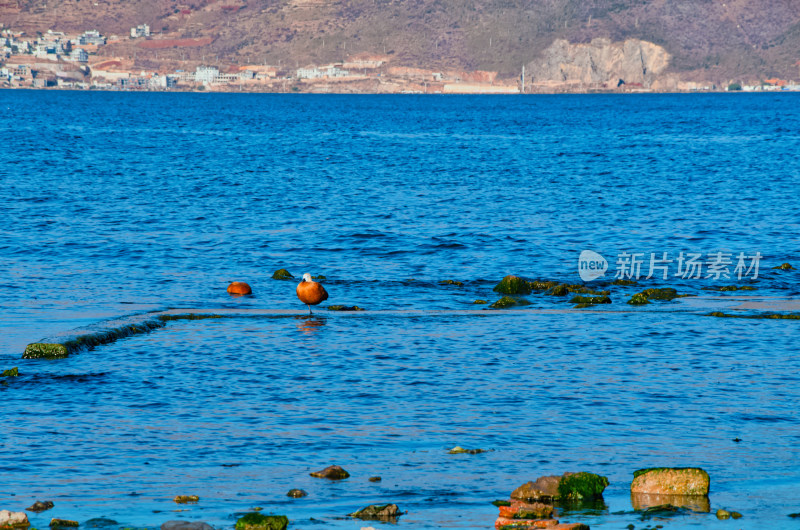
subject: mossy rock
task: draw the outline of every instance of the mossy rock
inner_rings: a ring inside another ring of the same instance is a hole
[[[199,496],[195,495],[178,495],[173,499],[175,503],[181,504],[194,503],[199,502]]]
[[[790,263],[784,263],[778,266],[772,268],[774,269],[781,270],[795,270]]]
[[[514,275],[507,275],[492,289],[496,292],[507,295],[520,294],[530,294],[533,290],[531,282]]]
[[[79,527],[79,522],[71,520],[62,519],[56,518],[52,518],[50,524],[49,523],[50,528],[74,528]]]
[[[570,293],[577,294],[587,294],[592,295],[605,296],[610,295],[610,291],[606,290],[597,291],[592,289],[585,286],[577,285],[567,285],[567,288]]]
[[[390,521],[395,519],[402,514],[399,508],[396,504],[385,504],[383,505],[370,505],[355,512],[348,514],[351,517],[358,518],[364,520],[375,520]]]
[[[487,300],[477,299],[472,302],[472,303],[477,305],[488,304],[488,302]]]
[[[6,370],[1,373],[0,372],[0,377],[15,377],[19,376],[19,374],[18,367],[13,367],[13,368]]]
[[[728,511],[720,508],[716,511],[715,516],[716,514],[717,519],[723,520],[728,519],[731,517],[731,513]]]
[[[318,275],[316,276],[312,276],[312,280],[325,280],[327,279],[325,275]]]
[[[568,286],[564,284],[560,284],[555,286],[545,293],[546,295],[555,296],[566,296],[569,292]]]
[[[602,296],[582,296],[578,295],[573,297],[570,301],[570,303],[579,304],[580,307],[587,307],[600,304],[610,304],[611,300],[609,296],[606,295]]]
[[[364,308],[357,306],[334,305],[331,305],[326,308],[331,311],[364,311]]]
[[[65,344],[45,343],[33,343],[26,346],[26,348],[23,354],[23,358],[30,359],[40,358],[49,359],[57,359],[64,358],[69,356],[69,351]]]
[[[491,503],[492,504],[497,507],[506,506],[511,506],[511,502],[507,500],[496,500]]]
[[[641,292],[650,300],[665,300],[669,301],[679,296],[675,288],[650,288],[645,290]]]
[[[592,499],[601,497],[604,490],[609,483],[607,477],[587,472],[579,472],[577,473],[565,473],[562,477],[558,485],[558,492],[559,500],[575,500]]]
[[[622,286],[630,286],[637,285],[637,282],[633,280],[619,279],[617,279],[613,281],[612,280],[611,285]]]
[[[272,274],[272,279],[279,280],[289,280],[294,279],[294,276],[285,269],[278,269]]]
[[[266,515],[256,512],[250,512],[239,518],[236,523],[235,530],[285,530],[288,525],[288,518],[283,515]]]
[[[633,295],[627,303],[631,305],[646,305],[651,303],[643,293],[638,293]]]
[[[509,296],[505,296],[500,299],[494,303],[488,306],[491,309],[503,309],[516,306],[523,306],[530,305],[530,302],[524,299],[520,298],[516,298]]]
[[[736,291],[740,290],[745,291],[752,291],[758,289],[755,287],[747,285],[743,286],[729,285],[731,286],[711,287],[703,287],[701,290],[726,292],[731,291]]]
[[[463,286],[463,282],[459,281],[449,280],[442,280],[438,283],[444,285],[448,285]]]
[[[707,316],[726,318],[758,319],[799,320],[800,320],[800,314],[796,313],[777,313],[755,314],[747,314],[737,315],[716,311],[708,314]]]
[[[533,290],[540,291],[545,291],[551,289],[560,283],[555,281],[539,280],[535,280],[531,282],[530,281],[530,285]]]

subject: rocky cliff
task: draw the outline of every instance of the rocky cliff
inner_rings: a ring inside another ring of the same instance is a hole
[[[596,86],[598,85],[617,86],[620,80],[627,84],[640,84],[645,87],[650,87],[658,75],[666,70],[670,62],[670,54],[662,47],[652,43],[636,39],[629,39],[622,42],[614,42],[606,38],[597,38],[586,44],[570,44],[567,40],[559,39],[555,41],[527,66],[530,78],[535,83]]]

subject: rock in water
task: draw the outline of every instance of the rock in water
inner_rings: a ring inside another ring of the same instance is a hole
[[[499,506],[499,516],[512,519],[548,519],[552,517],[554,510],[553,505],[542,503],[530,503],[519,501],[514,501],[508,506]]]
[[[0,510],[0,528],[4,529],[9,528],[9,529],[26,528],[30,525],[27,516],[24,512],[12,512],[8,510]]]
[[[55,504],[51,501],[37,501],[31,506],[25,509],[28,511],[31,511],[37,513],[39,513],[53,508]]]
[[[381,476],[372,476],[367,479],[371,482],[381,482],[382,478]]]
[[[190,521],[172,520],[166,522],[161,525],[161,530],[214,530],[214,527],[204,522],[196,521]]]
[[[601,497],[605,487],[610,483],[606,477],[587,472],[579,472],[577,473],[565,473],[561,478],[558,485],[558,498],[562,500],[578,500],[591,499]]]
[[[648,468],[635,471],[633,481],[631,485],[631,493],[646,493],[672,495],[708,495],[710,484],[708,473],[699,468]]]
[[[507,275],[492,289],[496,292],[507,295],[512,294],[530,294],[533,289],[530,282],[514,275]]]
[[[310,476],[318,478],[326,478],[332,480],[340,480],[348,478],[350,474],[338,465],[332,465],[320,471],[310,473]]]
[[[281,515],[265,515],[255,512],[251,512],[238,519],[235,526],[235,530],[285,530],[288,525],[288,517]]]
[[[52,518],[49,526],[54,529],[61,528],[75,528],[79,526],[78,522],[73,520],[69,520],[56,518]]]
[[[252,294],[252,290],[250,286],[245,282],[234,281],[230,284],[227,289],[227,293],[234,295],[245,295]]]
[[[722,509],[718,509],[715,514],[717,518],[721,520],[725,519],[729,519],[731,516],[730,512],[726,510]]]
[[[386,521],[394,519],[400,516],[401,512],[396,504],[388,504],[384,505],[371,505],[348,515],[352,517],[359,518],[365,520],[381,520]]]
[[[557,476],[544,476],[539,478],[534,482],[529,482],[518,487],[511,494],[511,498],[520,500],[533,502],[540,501],[548,502],[558,496],[558,487],[561,477]]]
[[[175,503],[181,504],[192,503],[196,503],[199,501],[199,497],[196,495],[178,495],[173,499]]]
[[[272,279],[281,280],[289,280],[294,278],[292,274],[290,273],[285,269],[278,269],[273,273],[272,278]]]
[[[295,498],[301,498],[307,496],[308,494],[307,492],[301,489],[291,489],[287,494],[288,497]]]

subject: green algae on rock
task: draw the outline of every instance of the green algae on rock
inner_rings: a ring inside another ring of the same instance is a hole
[[[0,377],[15,377],[19,376],[19,374],[18,367],[13,367],[13,368],[6,370],[1,373],[0,372]]]
[[[738,291],[736,290],[745,291],[750,291],[757,290],[757,288],[752,286],[745,285],[743,286],[730,285],[728,286],[722,286],[702,287],[701,290],[726,292],[729,291]]]
[[[493,289],[494,291],[499,293],[508,295],[517,294],[530,294],[533,289],[531,282],[517,276],[511,275],[506,275]]]
[[[285,269],[278,269],[272,274],[272,279],[277,280],[289,280],[294,279],[294,276]]]
[[[609,296],[605,295],[601,296],[582,296],[578,295],[573,297],[569,302],[577,304],[576,308],[582,308],[589,307],[600,304],[610,304],[611,300]]]
[[[287,517],[283,515],[266,515],[256,512],[252,512],[246,514],[238,519],[235,525],[235,530],[286,530],[289,521]]]
[[[74,528],[79,526],[78,522],[73,520],[69,520],[57,518],[52,518],[49,524],[50,528]]]
[[[396,504],[386,504],[382,505],[370,505],[355,512],[348,514],[351,517],[358,518],[364,520],[368,520],[391,521],[403,514],[401,512]]]
[[[631,493],[644,493],[668,495],[699,495],[704,496],[708,495],[710,484],[709,474],[701,468],[663,468],[646,468],[635,471],[633,481],[631,485]]]
[[[511,502],[507,500],[503,500],[499,499],[499,500],[492,501],[491,505],[492,504],[497,507],[504,506],[511,506]]]
[[[195,495],[178,495],[173,499],[175,503],[182,504],[193,503],[197,503],[199,500],[199,496]]]
[[[504,309],[509,307],[530,305],[530,302],[522,298],[516,298],[509,296],[505,296],[500,299],[494,303],[488,306],[491,309]]]
[[[459,281],[449,280],[442,280],[438,283],[444,285],[448,285],[463,286],[463,282]]]
[[[774,269],[781,270],[795,270],[795,269],[791,264],[787,263],[784,263],[778,266],[772,268]]]
[[[358,306],[334,305],[330,305],[326,308],[331,311],[364,311],[364,309]]]
[[[643,305],[650,304],[650,302],[647,298],[643,293],[637,293],[632,296],[627,303],[631,305]]]
[[[312,276],[312,280],[325,280],[327,279],[325,275],[318,275],[316,276]]]
[[[472,302],[472,303],[476,305],[488,304],[488,302],[487,300],[477,299]]]
[[[91,328],[80,328],[81,333],[73,335],[46,339],[40,342],[27,345],[22,357],[26,359],[42,358],[47,359],[57,359],[66,357],[76,352],[90,349],[97,346],[110,343],[122,338],[137,334],[146,333],[165,326],[165,322],[157,318],[149,318],[142,321],[141,316],[114,320],[102,323],[97,326],[107,325],[105,328],[99,327],[95,330]]]
[[[717,311],[706,314],[709,316],[724,318],[758,319],[775,319],[782,320],[780,319],[793,320],[800,320],[800,314],[796,313],[775,313],[753,314],[746,314],[736,315]]]
[[[622,286],[630,286],[637,285],[637,282],[633,280],[628,280],[619,278],[611,282],[611,285]]]
[[[561,500],[577,500],[592,499],[601,497],[604,490],[609,483],[607,477],[587,472],[579,472],[577,473],[565,473],[559,482],[558,487],[558,498]]]
[[[649,304],[651,300],[661,300],[670,301],[677,297],[678,297],[687,295],[679,295],[675,288],[648,288],[641,292],[633,295],[627,303],[631,305],[642,305]]]

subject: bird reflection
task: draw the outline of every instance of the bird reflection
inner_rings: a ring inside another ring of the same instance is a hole
[[[321,331],[321,329],[326,323],[325,319],[320,317],[312,317],[310,318],[305,316],[297,322],[298,330],[304,334],[309,335]]]

